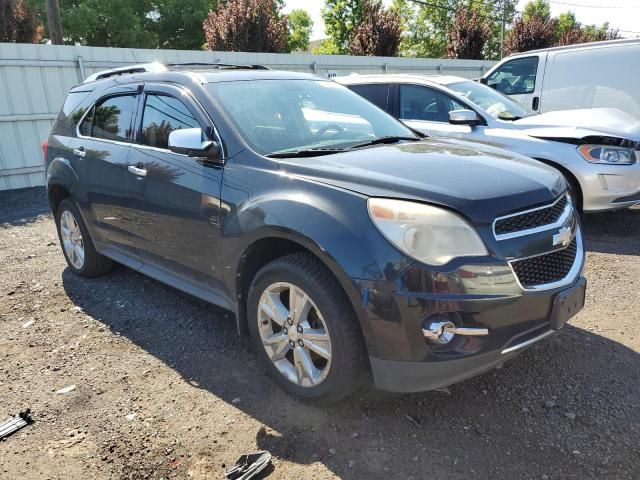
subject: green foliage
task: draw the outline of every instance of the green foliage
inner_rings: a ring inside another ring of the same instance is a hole
[[[322,10],[322,17],[324,21],[326,33],[331,40],[330,42],[325,42],[322,47],[323,53],[330,54],[347,54],[349,50],[349,43],[352,33],[355,28],[361,21],[361,0],[326,0],[324,8]]]
[[[155,8],[151,15],[152,21],[152,29],[157,36],[159,48],[182,49],[201,49],[205,41],[202,25],[209,11],[214,10],[217,4],[217,0],[156,0],[154,4]]]
[[[448,32],[454,25],[455,15],[461,5],[460,0],[428,0],[429,5],[420,5],[408,0],[394,0],[393,7],[399,12],[404,32],[400,48],[400,55],[411,57],[424,57],[441,58],[447,56],[448,50]],[[483,54],[485,58],[499,58],[499,40],[504,7],[504,17],[507,24],[511,23],[515,14],[516,0],[487,0],[483,1],[468,2],[468,10],[488,22],[491,31],[485,45]]]
[[[579,27],[579,23],[577,21],[574,13],[570,11],[558,15],[556,23],[556,38],[559,38],[567,34],[578,27]]]
[[[532,0],[525,5],[522,15],[522,19],[527,22],[536,17],[546,21],[550,20],[551,16],[550,6],[548,0]]]
[[[309,14],[304,10],[292,10],[287,16],[288,22],[288,38],[287,43],[289,51],[306,51],[309,46],[309,42],[313,27],[313,22]]]

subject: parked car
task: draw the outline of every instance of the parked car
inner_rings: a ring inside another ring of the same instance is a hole
[[[575,205],[587,212],[601,211],[628,207],[640,202],[640,121],[616,109],[593,109],[561,111],[538,114],[485,85],[455,76],[383,75],[353,75],[336,79],[419,132],[437,136],[448,137],[502,148],[537,159],[559,170],[566,178],[570,186]]]
[[[103,73],[72,89],[44,147],[48,194],[69,270],[88,278],[108,273],[113,260],[235,313],[239,333],[252,336],[260,362],[286,392],[307,399],[328,402],[345,396],[371,377],[379,388],[396,391],[419,391],[451,384],[503,363],[531,344],[555,332],[583,306],[586,281],[581,277],[584,255],[580,223],[567,192],[565,180],[555,170],[522,156],[454,141],[424,140],[404,125],[343,86],[310,75],[217,65],[213,71],[146,71],[140,66]]]
[[[515,54],[505,58],[491,69],[481,78],[481,82],[526,105],[535,111],[544,112],[560,110],[607,107],[620,109],[640,120],[640,92],[637,81],[640,76],[640,39],[606,41],[557,47]]]

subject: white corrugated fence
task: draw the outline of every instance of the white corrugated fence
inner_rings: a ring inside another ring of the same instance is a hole
[[[281,70],[302,71],[325,76],[345,75],[351,73],[402,73],[451,74],[470,78],[477,77],[490,68],[495,62],[473,60],[417,59],[390,57],[366,57],[294,54],[251,53],[130,49],[0,43],[0,190],[12,189],[43,185],[44,181],[41,145],[65,99],[68,90],[92,73],[114,67],[156,61],[167,63],[200,62],[207,63],[260,64]]]

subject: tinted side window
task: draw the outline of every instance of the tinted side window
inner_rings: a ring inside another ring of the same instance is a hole
[[[168,137],[171,132],[178,129],[199,127],[200,125],[185,105],[180,101],[175,98],[164,95],[149,94],[146,98],[145,106],[143,115],[141,144],[167,149],[168,147]]]
[[[529,94],[534,92],[538,65],[538,56],[515,59],[507,62],[500,67],[487,78],[487,85],[494,88],[507,95],[522,94]]]
[[[349,88],[356,93],[363,97],[383,110],[387,110],[387,105],[389,89],[389,84],[371,84],[367,85],[350,85]]]
[[[447,95],[437,90],[428,87],[413,85],[404,85],[400,84],[400,118],[404,120],[421,120],[439,122],[448,122],[448,111],[466,108]]]
[[[131,95],[110,97],[97,103],[90,113],[86,116],[80,128],[81,134],[86,136],[90,136],[95,138],[126,142],[132,141],[133,135],[132,123],[136,106],[136,97]]]

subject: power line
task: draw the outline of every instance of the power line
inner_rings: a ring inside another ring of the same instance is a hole
[[[553,0],[547,0],[551,3],[561,5],[578,7],[583,8],[609,9],[613,8],[616,9],[640,8],[640,5],[631,5],[625,6],[619,5],[615,6],[605,5],[588,5],[576,3],[559,1]]]

